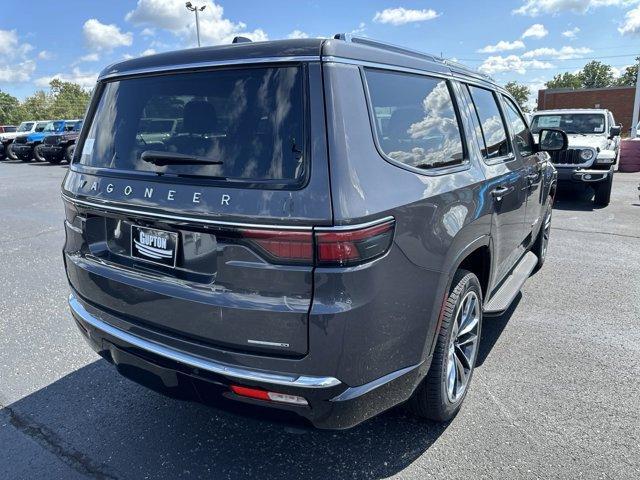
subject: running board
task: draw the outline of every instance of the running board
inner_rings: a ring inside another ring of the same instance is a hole
[[[497,314],[507,310],[536,266],[538,262],[538,258],[533,252],[527,252],[510,274],[505,280],[502,285],[495,293],[485,304],[483,310],[485,314]]]

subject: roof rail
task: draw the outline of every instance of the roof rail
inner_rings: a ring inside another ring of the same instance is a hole
[[[388,43],[374,40],[368,38],[355,36],[348,33],[339,33],[334,35],[334,39],[342,40],[347,42],[356,43],[412,56],[421,58],[440,63],[445,65],[454,71],[486,80],[495,83],[492,77],[471,68],[461,63],[439,57],[411,49]]]
[[[373,40],[369,38],[354,36],[352,34],[344,33],[339,33],[334,35],[334,39],[342,40],[347,42],[360,44],[399,53],[427,59],[433,61],[438,61],[438,58],[432,55],[400,46],[384,42]]]

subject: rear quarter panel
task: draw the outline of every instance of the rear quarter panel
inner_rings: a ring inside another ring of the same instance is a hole
[[[467,148],[470,159],[468,167],[449,174],[421,174],[403,169],[385,160],[377,150],[370,121],[362,75],[359,66],[328,62],[324,68],[330,166],[334,221],[336,225],[359,223],[391,215],[397,220],[394,242],[387,256],[367,265],[350,269],[316,269],[314,298],[310,327],[311,350],[315,334],[327,328],[344,330],[344,339],[338,369],[346,382],[352,384],[364,383],[389,372],[420,363],[430,355],[442,303],[457,265],[474,246],[489,245],[491,204],[485,191],[483,171],[479,166],[478,147],[470,142]],[[461,112],[464,131],[471,131],[464,109]]]

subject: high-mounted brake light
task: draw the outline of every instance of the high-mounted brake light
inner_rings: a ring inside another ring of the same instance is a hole
[[[320,266],[347,266],[362,263],[383,255],[389,248],[393,239],[394,227],[394,220],[390,219],[381,223],[362,228],[355,227],[351,229],[340,230],[332,229],[318,229],[314,232],[308,231],[286,231],[266,229],[240,229],[241,237],[257,247],[269,257],[276,261],[291,263],[314,264]]]
[[[232,392],[239,396],[273,402],[285,403],[305,406],[309,404],[306,399],[299,396],[273,392],[263,390],[235,385],[231,385],[230,388]]]
[[[344,231],[319,231],[315,233],[316,243],[316,263],[321,266],[329,266],[333,265],[342,266],[356,264],[371,260],[384,254],[389,248],[393,238],[394,220],[388,220],[383,223],[364,228]]]

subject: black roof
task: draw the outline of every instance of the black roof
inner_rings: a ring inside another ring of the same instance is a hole
[[[253,59],[288,57],[314,57],[321,58],[334,57],[353,60],[357,62],[392,65],[404,68],[420,70],[473,78],[483,82],[494,83],[489,77],[459,64],[425,53],[415,51],[369,39],[340,34],[333,39],[297,39],[260,42],[244,42],[225,45],[187,49],[145,56],[116,63],[109,66],[100,73],[100,77],[133,74],[139,71],[167,70],[172,67],[181,68],[188,65],[206,64],[211,62],[244,61],[248,63]]]

